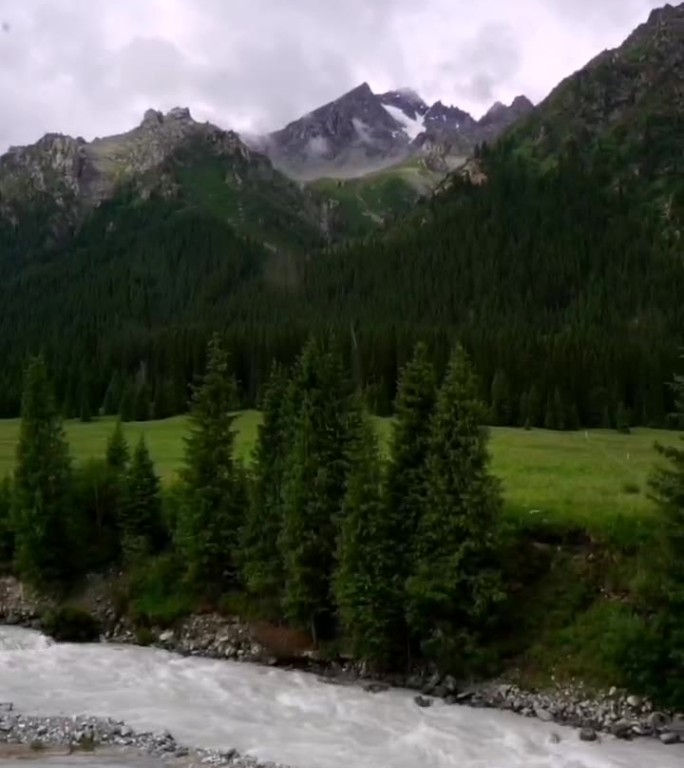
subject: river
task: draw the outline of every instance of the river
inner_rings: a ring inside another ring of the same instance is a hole
[[[411,693],[397,690],[372,696],[358,688],[326,685],[310,675],[239,663],[180,657],[160,650],[103,644],[79,645],[52,644],[36,632],[0,626],[0,701],[11,701],[25,714],[88,714],[125,720],[135,730],[170,730],[179,742],[191,746],[222,749],[236,748],[243,753],[301,768],[640,768],[646,764],[661,768],[682,768],[684,756],[682,747],[666,747],[651,739],[626,743],[607,738],[602,743],[586,744],[579,741],[576,731],[503,712],[446,706],[440,703],[425,711],[414,705]],[[560,734],[561,742],[553,743],[551,733]]]

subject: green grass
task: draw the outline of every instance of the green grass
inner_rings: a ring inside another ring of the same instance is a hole
[[[648,477],[658,459],[652,446],[657,441],[671,445],[678,440],[678,433],[645,429],[634,430],[629,436],[607,431],[561,433],[539,430],[493,429],[491,444],[494,472],[501,479],[508,515],[533,527],[547,522],[561,526],[583,528],[591,533],[613,535],[622,530],[624,521],[647,525],[655,513],[648,497]],[[165,481],[170,481],[182,462],[184,437],[189,426],[185,416],[162,421],[124,425],[125,432],[132,443],[144,434],[159,473]],[[114,424],[113,419],[101,419],[90,423],[66,422],[66,430],[76,461],[103,455]],[[244,411],[236,419],[238,455],[248,461],[256,439],[260,415],[255,411]],[[0,420],[0,478],[12,470],[19,427],[18,420]],[[388,441],[390,420],[378,418],[377,425],[384,445]],[[640,526],[629,525],[635,535]]]

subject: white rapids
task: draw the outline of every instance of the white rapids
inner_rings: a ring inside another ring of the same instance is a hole
[[[227,749],[300,768],[528,768],[639,768],[648,764],[662,768],[680,768],[684,764],[682,747],[666,747],[654,741],[619,742],[608,737],[602,743],[584,744],[572,730],[502,712],[438,704],[424,711],[415,705],[409,692],[396,690],[372,696],[357,688],[323,684],[310,675],[239,663],[180,657],[160,650],[103,644],[81,645],[52,644],[33,631],[0,627],[0,701],[12,701],[20,712],[39,715],[84,714],[122,719],[136,730],[170,730],[179,742],[196,747]],[[561,736],[559,744],[550,739],[553,732]]]

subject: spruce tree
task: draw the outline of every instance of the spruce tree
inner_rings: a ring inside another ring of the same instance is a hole
[[[623,434],[630,434],[631,419],[631,415],[624,402],[620,401],[617,408],[615,419],[617,431]]]
[[[123,431],[121,420],[117,420],[115,428],[108,441],[106,451],[106,464],[113,470],[117,472],[125,472],[130,462],[130,450]]]
[[[493,423],[498,426],[509,426],[512,421],[511,395],[507,376],[503,370],[499,369],[496,373],[492,382],[491,391],[491,407]]]
[[[220,589],[234,579],[240,531],[245,514],[240,484],[234,458],[234,410],[237,399],[236,386],[227,355],[218,336],[214,336],[208,344],[206,372],[193,391],[190,412],[191,434],[186,438],[184,466],[180,474],[183,485],[183,501],[179,510],[176,533],[177,544],[187,565],[190,580],[208,590]]]
[[[542,426],[543,420],[543,409],[542,398],[536,385],[532,384],[527,395],[527,402],[528,418],[531,426],[539,427]]]
[[[415,571],[408,583],[410,621],[421,637],[426,654],[445,668],[463,671],[477,647],[479,634],[491,619],[493,608],[501,595],[500,576],[495,547],[501,504],[498,484],[489,473],[488,434],[482,423],[487,411],[478,397],[478,386],[468,356],[458,347],[451,359],[444,382],[439,392],[431,429],[428,462],[428,489],[427,504],[419,525]]]
[[[553,406],[556,429],[560,431],[565,431],[568,427],[568,418],[563,397],[559,389],[556,389],[554,393],[553,402]]]
[[[286,464],[283,502],[283,524],[279,543],[284,565],[283,605],[286,615],[294,624],[311,629],[315,641],[320,630],[329,628],[334,612],[331,590],[337,538],[347,476],[350,408],[350,386],[339,357],[328,342],[311,340],[306,345],[295,367],[292,389],[296,412],[292,420],[292,436]]]
[[[626,669],[629,682],[635,690],[640,690],[675,708],[684,708],[684,626],[680,618],[684,615],[684,447],[655,445],[661,461],[649,482],[661,517],[663,534],[658,544],[657,556],[653,560],[652,583],[657,584],[658,589],[649,593],[643,601],[644,622],[642,635],[626,645],[625,658],[620,660]],[[678,414],[684,414],[684,377],[676,377],[674,386]]]
[[[39,356],[30,362],[26,371],[22,404],[22,416],[13,484],[13,518],[15,522],[17,567],[22,577],[38,585],[48,585],[62,582],[70,576],[70,541],[72,474],[68,447],[44,360]]]
[[[284,368],[275,364],[266,386],[261,404],[263,421],[259,426],[253,464],[253,478],[247,516],[242,534],[241,560],[243,580],[250,594],[279,602],[283,583],[283,564],[278,543],[283,521],[283,499],[286,461],[288,454],[291,411],[289,393],[289,380]]]
[[[121,532],[124,557],[130,562],[139,561],[148,555],[156,553],[162,549],[166,542],[166,534],[163,523],[160,483],[146,445],[145,438],[141,435],[133,454],[126,478],[126,492],[121,511]]]
[[[338,609],[343,631],[350,642],[352,652],[355,658],[369,662],[374,668],[382,670],[399,663],[403,650],[405,633],[404,616],[405,611],[402,544],[399,522],[383,499],[383,474],[376,431],[367,415],[360,413],[350,452],[350,470],[344,502],[335,587]]]
[[[414,539],[420,518],[424,508],[427,489],[426,471],[431,419],[436,397],[436,374],[428,358],[427,347],[421,343],[416,346],[412,358],[401,372],[395,404],[395,418],[393,422],[390,449],[390,459],[387,472],[387,503],[397,526],[396,545],[402,556],[401,573],[404,579],[408,577],[412,563]]]
[[[10,477],[6,476],[0,484],[0,565],[10,565],[14,557],[14,548],[15,542],[13,521],[12,520],[12,489]]]

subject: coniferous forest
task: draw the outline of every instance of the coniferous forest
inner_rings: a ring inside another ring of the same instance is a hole
[[[580,426],[620,427],[624,423],[665,426],[674,408],[667,382],[677,367],[682,335],[682,273],[675,204],[668,217],[629,180],[615,184],[601,151],[580,155],[569,146],[554,164],[534,164],[505,142],[480,152],[488,183],[479,186],[459,177],[404,220],[363,241],[338,242],[324,247],[270,248],[237,234],[226,222],[181,200],[150,199],[144,202],[123,194],[100,207],[80,231],[45,242],[39,237],[41,209],[31,209],[34,222],[0,229],[0,358],[0,415],[17,415],[21,396],[21,375],[28,353],[43,353],[54,374],[58,407],[65,416],[87,418],[97,413],[120,414],[124,420],[158,418],[185,411],[192,379],[203,371],[204,348],[212,331],[219,330],[234,361],[240,404],[255,405],[274,361],[292,365],[308,336],[333,331],[341,343],[344,362],[372,412],[390,413],[398,375],[417,341],[426,343],[429,360],[443,376],[453,344],[461,343],[475,364],[481,395],[495,424],[571,429]]]

